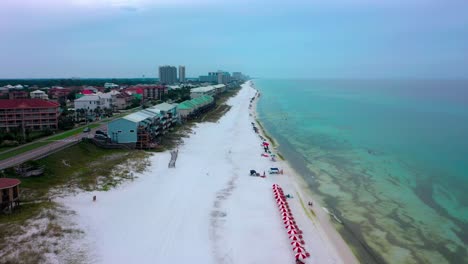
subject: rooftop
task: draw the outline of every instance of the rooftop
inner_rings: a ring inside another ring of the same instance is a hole
[[[80,101],[99,101],[100,99],[101,98],[97,95],[85,95],[75,100],[75,102]]]
[[[211,91],[215,89],[217,89],[213,86],[202,86],[204,87],[192,88],[190,91],[193,93],[202,93]]]
[[[18,179],[8,178],[0,178],[0,189],[5,189],[13,187],[20,184],[22,182]]]
[[[41,99],[15,99],[11,100],[5,99],[0,99],[0,109],[12,109],[33,108],[49,108],[58,107],[61,106],[57,103]]]
[[[168,111],[176,107],[177,106],[175,106],[171,104],[165,103],[160,103],[162,104],[158,104],[150,108],[157,109],[163,111]]]

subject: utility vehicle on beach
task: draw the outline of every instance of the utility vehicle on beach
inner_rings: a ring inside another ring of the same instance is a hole
[[[280,172],[281,171],[277,168],[270,168],[269,170],[269,174],[279,174]]]

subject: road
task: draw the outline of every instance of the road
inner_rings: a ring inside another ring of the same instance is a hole
[[[107,130],[106,127],[107,123],[93,129],[88,133],[82,133],[71,136],[65,139],[54,141],[49,144],[15,156],[4,160],[0,161],[0,169],[4,169],[7,168],[12,167],[25,162],[29,160],[32,160],[44,157],[53,153],[68,146],[75,144],[80,141],[84,137],[92,136],[96,130]]]

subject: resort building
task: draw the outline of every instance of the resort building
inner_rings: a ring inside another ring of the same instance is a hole
[[[192,88],[190,91],[190,96],[192,99],[195,98],[205,95],[214,96],[218,93],[216,93],[216,88],[213,86],[203,86],[205,87]]]
[[[20,180],[11,178],[0,178],[0,212],[4,211],[6,209],[10,210],[10,211],[15,207],[19,205],[19,186],[21,182]]]
[[[201,113],[202,113],[211,108],[215,105],[215,102],[213,97],[208,95],[204,95],[199,97],[198,97],[191,100],[188,100],[181,103],[177,106],[177,111],[181,119],[184,120],[197,116]]]
[[[36,91],[30,92],[30,98],[35,99],[42,99],[47,100],[49,99],[47,94],[43,91],[39,90],[34,90]]]
[[[144,85],[143,87],[142,85],[143,93],[143,98],[146,99],[161,99],[163,94],[165,94],[168,92],[168,88],[166,86],[158,85]]]
[[[8,132],[12,128],[22,127],[24,129],[29,129],[33,131],[48,129],[54,130],[58,128],[59,104],[57,103],[41,99],[16,99],[12,100],[0,100],[0,128],[6,128]]]
[[[179,121],[179,119],[177,113],[177,105],[170,104],[166,103],[162,103],[149,108],[158,110],[161,116],[161,120],[162,130],[163,131],[172,126]]]
[[[180,83],[184,83],[185,81],[185,66],[179,66],[179,81]]]
[[[159,81],[163,84],[173,84],[177,82],[177,69],[175,66],[171,66],[165,65],[167,66],[160,66],[159,69]]]
[[[121,144],[125,144],[135,148],[148,148],[154,140],[155,137],[160,134],[160,122],[161,116],[158,111],[154,110],[145,109],[111,121],[108,125],[107,133],[112,142]]]
[[[220,84],[212,86],[215,88],[216,92],[216,94],[222,93],[222,92],[226,91],[226,85],[224,84]]]

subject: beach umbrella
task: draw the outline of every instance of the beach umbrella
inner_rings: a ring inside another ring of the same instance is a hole
[[[265,146],[269,146],[269,143],[267,142],[263,142],[264,147]]]
[[[283,224],[288,225],[295,225],[296,224],[294,220],[287,220],[283,222],[285,223]]]
[[[296,253],[295,256],[296,259],[303,260],[307,258],[308,256],[304,253]]]
[[[294,220],[294,217],[292,216],[285,216],[281,219],[284,221],[289,220]]]
[[[289,229],[297,229],[297,227],[293,224],[288,224],[284,226],[286,227],[284,228]]]
[[[281,212],[281,216],[286,217],[284,216],[289,216],[287,217],[291,216],[290,213],[283,212],[282,214]]]
[[[277,184],[273,184],[272,187],[279,187],[279,185]]]
[[[295,241],[296,241],[300,242],[301,240],[298,236],[294,235],[291,235],[289,236],[290,240]]]
[[[286,204],[286,201],[282,200],[277,200],[277,204],[279,205],[284,204]]]
[[[298,233],[296,230],[292,229],[290,230],[289,231],[288,229],[287,234],[292,235],[297,235]]]
[[[298,241],[292,241],[291,244],[293,247],[300,247],[303,245]]]
[[[294,247],[293,250],[295,253],[304,253],[305,255],[306,251],[303,247]]]

